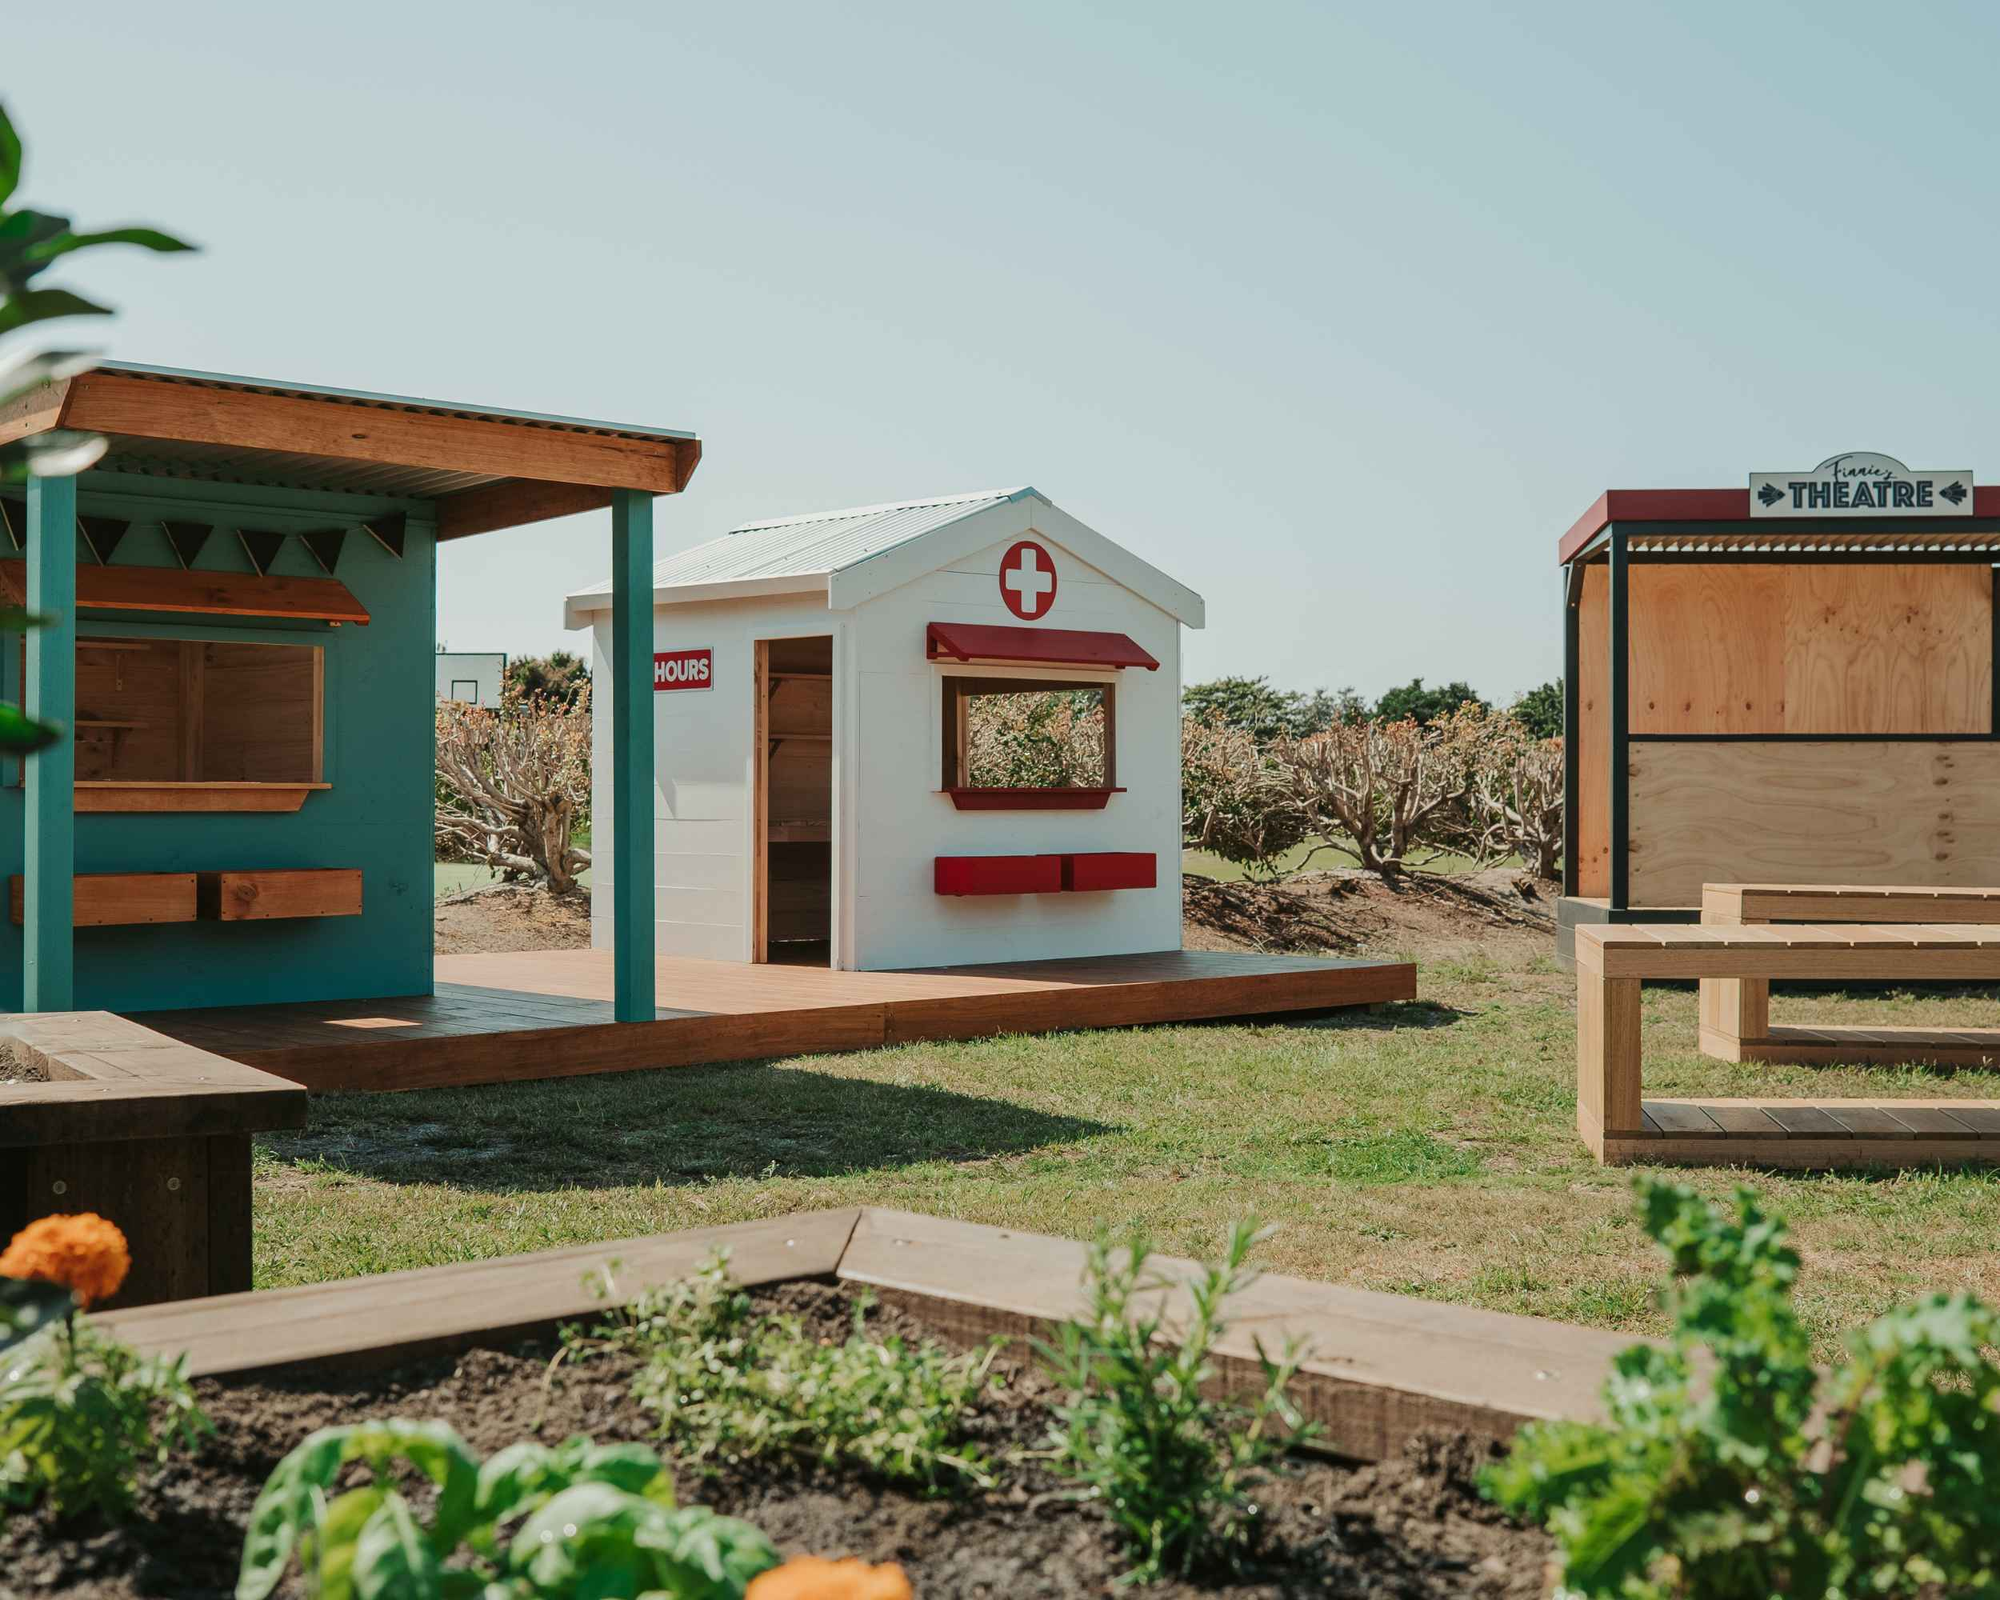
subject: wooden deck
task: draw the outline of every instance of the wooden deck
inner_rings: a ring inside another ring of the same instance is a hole
[[[659,1009],[653,1022],[612,1021],[612,965],[608,951],[566,950],[438,957],[436,993],[428,996],[136,1013],[133,1020],[177,1039],[320,1091],[412,1089],[567,1076],[877,1047],[887,1044],[1234,1017],[1280,1016],[1414,998],[1415,970],[1412,964],[1253,954],[1173,951],[1139,955],[896,972],[861,972],[667,958],[657,962]]]

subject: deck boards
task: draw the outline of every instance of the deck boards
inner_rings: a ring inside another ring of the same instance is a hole
[[[1414,998],[1416,969],[1408,963],[1220,952],[1181,952],[869,973],[664,957],[656,965],[660,1006],[652,1022],[616,1023],[612,1014],[613,972],[609,951],[567,950],[437,957],[434,995],[138,1013],[134,1020],[184,1042],[319,1090],[395,1090],[531,1079],[868,1048],[894,1043],[1245,1016],[1292,1014]]]

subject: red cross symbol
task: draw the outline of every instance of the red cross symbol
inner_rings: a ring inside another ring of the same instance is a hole
[[[1031,620],[1043,615],[1052,607],[1057,589],[1057,576],[1054,562],[1046,549],[1033,540],[1023,540],[1011,546],[1002,559],[999,576],[1002,599],[1012,613],[1021,619]]]

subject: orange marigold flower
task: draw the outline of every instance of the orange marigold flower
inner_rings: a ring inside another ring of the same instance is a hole
[[[114,1223],[94,1213],[44,1217],[17,1233],[0,1258],[0,1276],[46,1281],[64,1285],[86,1306],[115,1294],[129,1272],[130,1256],[126,1237]]]
[[[756,1577],[746,1589],[745,1600],[913,1600],[911,1587],[902,1568],[893,1562],[874,1567],[858,1559],[831,1560],[810,1555],[797,1557]]]

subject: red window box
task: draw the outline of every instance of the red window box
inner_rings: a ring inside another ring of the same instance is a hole
[[[953,787],[945,790],[956,808],[963,810],[1103,810],[1111,795],[1126,792],[1123,788],[1045,787]]]
[[[1063,888],[1068,891],[1086,892],[1126,889],[1149,889],[1157,886],[1157,857],[1151,852],[1097,852],[1063,856]]]
[[[947,856],[934,858],[934,889],[941,896],[1015,895],[1061,892],[1063,885],[1063,858],[1055,855],[1001,855],[993,856]]]

